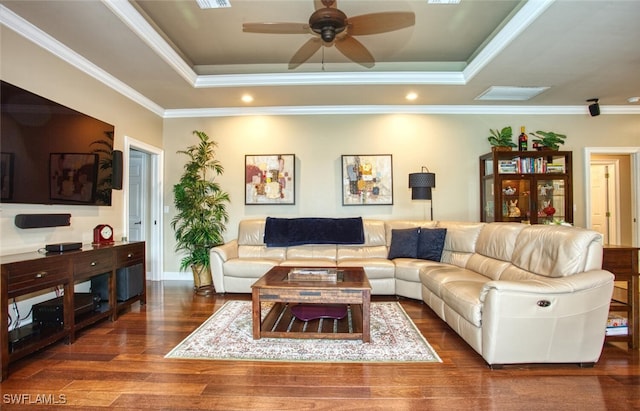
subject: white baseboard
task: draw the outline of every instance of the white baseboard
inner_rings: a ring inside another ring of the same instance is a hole
[[[178,281],[193,280],[193,275],[190,270],[189,272],[163,272],[163,277],[162,277],[164,281]]]

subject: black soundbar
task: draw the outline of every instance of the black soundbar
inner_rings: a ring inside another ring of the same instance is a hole
[[[71,214],[19,214],[15,216],[15,225],[20,228],[24,229],[33,228],[40,228],[49,227],[66,226],[70,225]]]
[[[81,242],[66,242],[68,243],[46,244],[45,248],[47,252],[62,252],[76,250],[77,250],[83,247]]]

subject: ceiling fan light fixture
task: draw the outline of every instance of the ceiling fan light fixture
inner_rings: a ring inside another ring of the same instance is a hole
[[[346,26],[347,16],[340,10],[333,8],[323,8],[315,11],[309,18],[309,25],[313,32],[319,34],[324,42],[331,43],[335,38],[335,36],[345,30]]]

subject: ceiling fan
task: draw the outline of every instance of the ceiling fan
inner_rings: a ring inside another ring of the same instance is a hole
[[[336,0],[314,0],[315,10],[309,19],[308,23],[243,23],[243,32],[274,34],[312,34],[313,36],[294,54],[289,63],[289,69],[296,68],[305,62],[323,46],[327,47],[334,46],[349,59],[369,69],[375,65],[375,59],[363,44],[356,40],[353,36],[376,34],[398,30],[415,24],[415,15],[411,12],[387,12],[366,14],[352,17],[348,17],[345,13],[338,9]]]

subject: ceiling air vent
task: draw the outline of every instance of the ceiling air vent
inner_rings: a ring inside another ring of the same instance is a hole
[[[525,101],[530,99],[548,89],[550,87],[528,87],[506,86],[492,86],[474,99],[487,101],[490,100],[498,101],[502,100],[509,101]]]
[[[196,0],[201,9],[223,8],[226,8],[231,7],[230,1],[228,0]]]

